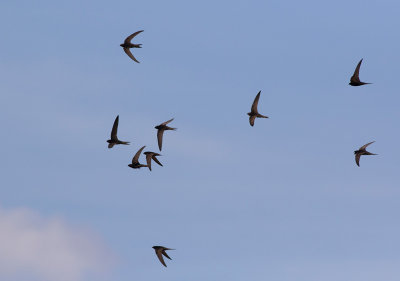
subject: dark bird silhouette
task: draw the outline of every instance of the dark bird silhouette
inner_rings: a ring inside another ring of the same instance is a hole
[[[143,153],[146,155],[146,159],[147,165],[150,171],[151,171],[151,160],[154,160],[158,165],[163,166],[156,157],[157,156],[163,156],[159,154],[154,152],[147,151]]]
[[[166,267],[168,266],[164,263],[163,255],[169,259],[172,260],[166,253],[165,251],[168,250],[174,250],[176,249],[172,249],[161,246],[153,246],[152,248],[154,249],[157,256],[161,263]]]
[[[134,156],[132,160],[132,163],[128,165],[130,167],[134,169],[138,169],[142,167],[147,167],[147,165],[140,164],[139,162],[139,158],[141,153],[145,147],[146,146],[144,146],[140,148]]]
[[[124,52],[133,60],[138,63],[140,63],[133,55],[130,50],[132,48],[141,48],[141,45],[143,44],[132,44],[131,41],[135,36],[144,31],[143,29],[132,34],[125,39],[123,44],[120,44],[121,47],[123,47]]]
[[[267,116],[265,116],[258,113],[258,108],[257,110],[258,103],[260,96],[261,92],[260,90],[255,98],[251,108],[251,112],[247,113],[249,116],[249,121],[251,126],[254,126],[255,119],[258,118],[270,118]]]
[[[159,149],[160,151],[162,150],[162,146],[163,136],[165,130],[176,130],[176,128],[172,128],[166,125],[175,119],[173,118],[155,127],[158,131],[157,132],[157,136]]]
[[[119,144],[129,145],[129,142],[122,141],[118,140],[117,133],[119,121],[119,115],[118,115],[115,120],[113,126],[111,133],[111,139],[107,140],[108,144],[108,148],[112,148],[114,145]]]
[[[371,83],[361,82],[359,78],[359,72],[361,64],[363,60],[364,59],[361,59],[358,64],[356,68],[352,77],[351,77],[349,85],[354,86],[359,86],[369,84],[373,84]]]
[[[376,155],[378,154],[371,153],[367,151],[366,152],[366,148],[371,144],[375,142],[375,140],[364,145],[358,149],[359,150],[354,151],[356,164],[359,166],[360,157],[363,155]]]

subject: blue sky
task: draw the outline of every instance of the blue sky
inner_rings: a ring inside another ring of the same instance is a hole
[[[399,97],[397,85],[400,41],[398,35],[400,2],[396,1],[171,1],[5,1],[1,2],[0,91],[1,149],[0,226],[0,251],[14,255],[0,258],[0,277],[9,281],[158,280],[274,280],[279,281],[398,280],[400,255],[398,218],[400,193],[399,188]],[[127,166],[135,152],[144,144],[148,150],[157,151],[156,125],[173,117],[177,131],[165,133],[161,161],[165,167],[154,166],[153,171],[131,169]],[[127,35],[142,29],[146,30],[133,41],[144,45],[133,52],[141,64],[132,62],[119,46]],[[130,146],[106,148],[115,115],[120,115],[119,138],[131,142]],[[247,113],[258,90],[262,90],[258,110],[271,119],[257,119],[254,127],[249,127]],[[154,254],[153,244],[176,248],[164,269]],[[360,79],[374,84],[361,87],[348,87],[349,79],[360,58],[364,58]],[[361,157],[361,168],[355,165],[353,151],[371,140],[377,141],[368,150],[380,155]]]

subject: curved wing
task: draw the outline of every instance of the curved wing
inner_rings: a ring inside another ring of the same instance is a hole
[[[124,47],[123,49],[126,54],[133,60],[138,63],[140,63],[133,55],[130,50],[131,49],[127,48]]]
[[[362,154],[357,153],[355,156],[355,160],[357,165],[360,166],[359,163],[361,155]]]
[[[145,30],[142,30],[138,31],[130,35],[124,40],[124,44],[129,44],[134,37],[140,33],[144,31]]]
[[[156,252],[156,254],[161,263],[166,267],[167,267],[167,266],[164,261],[162,254],[162,249],[157,249]]]
[[[159,126],[166,125],[175,119],[173,118],[161,124],[159,124],[161,125]]]
[[[118,115],[115,120],[112,128],[111,135],[111,140],[115,140],[119,139],[117,137],[117,133],[119,121],[119,115]]]
[[[146,159],[147,165],[150,171],[151,171],[151,165],[152,153],[147,153],[146,155]]]
[[[359,148],[361,149],[358,150],[364,150],[371,144],[375,142],[376,141],[371,141],[373,142],[370,142],[366,144]]]
[[[157,136],[159,149],[161,152],[162,148],[162,144],[163,138],[164,129],[158,129]]]
[[[140,148],[134,156],[132,160],[132,163],[137,163],[139,159],[141,153],[145,147],[144,145],[142,148]]]
[[[172,260],[167,254],[164,249],[162,252],[162,253],[164,256],[171,260]]]
[[[359,76],[359,72],[363,59],[361,59],[358,64],[355,70],[353,75],[350,80],[352,82],[360,82]]]
[[[249,118],[249,122],[251,126],[254,126],[254,121],[255,123],[256,116],[252,115],[254,116],[250,116]]]
[[[258,112],[257,107],[258,107],[258,103],[260,96],[261,91],[259,91],[253,102],[251,109],[252,112]]]
[[[152,157],[152,158],[158,165],[163,166],[156,157],[157,156],[162,156],[158,154],[158,155],[153,154]]]

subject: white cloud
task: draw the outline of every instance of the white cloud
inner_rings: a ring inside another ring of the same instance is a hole
[[[87,274],[96,273],[104,273],[111,261],[109,252],[97,236],[89,231],[68,225],[59,218],[43,218],[31,210],[25,209],[4,210],[0,208],[0,279],[15,280],[24,280],[61,281],[81,281]]]

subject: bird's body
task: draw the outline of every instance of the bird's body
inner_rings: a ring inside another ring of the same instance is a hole
[[[155,126],[155,129],[157,129],[157,136],[158,144],[160,151],[162,150],[162,146],[163,136],[165,130],[176,130],[176,128],[173,128],[166,125],[175,119],[173,118],[159,125]]]
[[[119,119],[119,115],[118,115],[115,120],[113,126],[111,133],[111,138],[108,140],[106,141],[110,144],[108,144],[108,148],[112,148],[115,144],[116,145],[120,144],[129,145],[129,142],[119,140],[117,136],[118,127]]]
[[[141,45],[143,44],[135,44],[131,43],[131,40],[137,35],[142,32],[144,31],[142,30],[141,30],[134,33],[127,37],[124,41],[124,43],[120,44],[126,54],[133,60],[138,63],[140,63],[133,55],[130,50],[132,48],[141,48]]]
[[[132,163],[130,164],[128,164],[128,166],[134,169],[138,169],[142,167],[147,167],[147,165],[140,164],[139,162],[139,158],[141,153],[145,147],[146,146],[144,146],[140,148],[134,156],[132,160]]]
[[[151,171],[151,162],[152,160],[158,164],[158,165],[163,166],[156,157],[157,156],[161,156],[160,154],[153,152],[147,151],[143,153],[146,155],[146,159],[147,165],[150,171]]]
[[[258,118],[270,118],[267,116],[265,116],[259,113],[258,110],[258,102],[260,97],[261,91],[259,91],[259,92],[255,98],[252,105],[251,110],[252,111],[246,114],[249,116],[249,122],[251,126],[254,126],[255,119]]]
[[[363,59],[361,59],[358,64],[356,68],[352,77],[351,77],[349,85],[354,86],[360,86],[368,84],[373,84],[371,83],[361,82],[359,78],[359,72]]]
[[[153,246],[152,248],[154,249],[157,256],[161,263],[166,267],[168,266],[164,263],[163,255],[169,259],[172,260],[166,253],[165,251],[168,250],[175,250],[173,249],[168,248],[161,246]]]
[[[138,169],[143,167],[147,167],[147,165],[144,165],[139,163],[136,163],[132,164],[128,164],[128,166],[134,169]]]
[[[354,151],[356,164],[359,166],[360,157],[363,155],[376,155],[378,154],[371,153],[366,150],[367,147],[371,144],[375,142],[376,141],[372,141],[359,148],[358,150]]]

